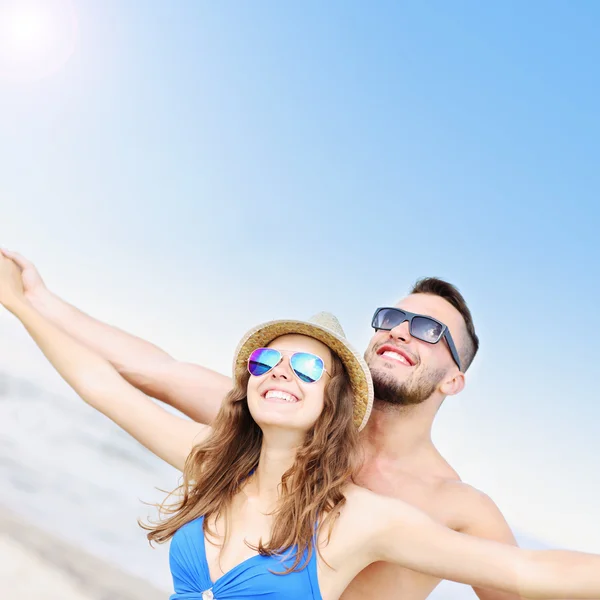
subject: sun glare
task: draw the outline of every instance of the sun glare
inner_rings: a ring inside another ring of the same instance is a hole
[[[4,79],[25,81],[39,79],[53,74],[65,64],[75,48],[77,33],[77,24],[71,0],[11,0],[0,2],[0,77]]]
[[[48,32],[48,22],[44,19],[45,15],[37,14],[31,10],[18,11],[14,16],[10,33],[11,33],[12,42],[17,46],[26,47],[30,45],[34,45],[43,40],[43,37],[47,36]]]

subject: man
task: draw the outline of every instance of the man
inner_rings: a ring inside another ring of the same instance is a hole
[[[515,540],[501,513],[489,497],[464,483],[432,444],[431,435],[433,420],[444,398],[458,393],[464,388],[466,371],[479,348],[471,314],[462,296],[454,286],[440,279],[428,278],[418,282],[409,295],[395,307],[377,310],[373,320],[376,331],[364,355],[374,378],[376,402],[369,422],[362,435],[366,459],[357,482],[376,492],[396,497],[413,504],[454,530],[514,545]],[[19,266],[28,299],[43,315],[72,336],[107,358],[128,381],[149,395],[167,403],[200,422],[210,423],[231,386],[230,378],[200,366],[178,362],[154,345],[93,319],[51,293],[46,287],[34,266],[16,253],[1,251]],[[363,571],[346,590],[342,600],[374,599],[424,600],[440,581],[434,578],[384,563],[376,563]],[[508,600],[514,596],[490,590],[475,589],[481,600]]]

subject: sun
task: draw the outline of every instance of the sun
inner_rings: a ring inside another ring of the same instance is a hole
[[[48,33],[48,22],[47,15],[41,13],[37,13],[29,8],[19,10],[15,11],[9,31],[10,41],[13,45],[26,47],[39,42],[43,42]]]
[[[78,28],[71,0],[3,0],[0,4],[0,78],[4,79],[25,81],[39,79],[51,75],[63,66],[71,55],[76,45]]]

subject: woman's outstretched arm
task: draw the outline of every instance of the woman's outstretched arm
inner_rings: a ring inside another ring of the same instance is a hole
[[[206,367],[177,360],[152,343],[88,315],[50,291],[46,286],[35,266],[24,257],[0,248],[0,254],[16,263],[21,270],[25,296],[35,309],[57,327],[110,362],[127,381],[147,395],[167,403],[196,421],[209,425],[218,412],[223,400],[233,385],[230,378]]]
[[[0,302],[20,320],[36,343],[61,376],[77,393],[87,403],[107,416],[155,454],[176,468],[182,470],[186,459],[193,446],[209,434],[210,428],[169,413],[123,379],[110,363],[54,325],[31,306],[24,296],[19,267],[7,258],[0,256]]]
[[[411,569],[438,577],[482,588],[491,588],[515,594],[527,598],[551,599],[555,598],[600,599],[600,556],[576,552],[556,550],[527,550],[455,532],[436,522],[423,512],[403,502],[367,493],[363,497],[369,496],[369,514],[365,531],[370,531],[366,549],[369,562],[382,561],[396,563]]]

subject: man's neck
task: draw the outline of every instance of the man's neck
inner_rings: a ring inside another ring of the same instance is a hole
[[[419,405],[403,406],[394,405],[380,401],[376,399],[367,425],[362,435],[362,439],[368,457],[375,455],[382,460],[399,460],[435,450],[431,438],[431,431],[433,422],[440,403],[427,401]]]

